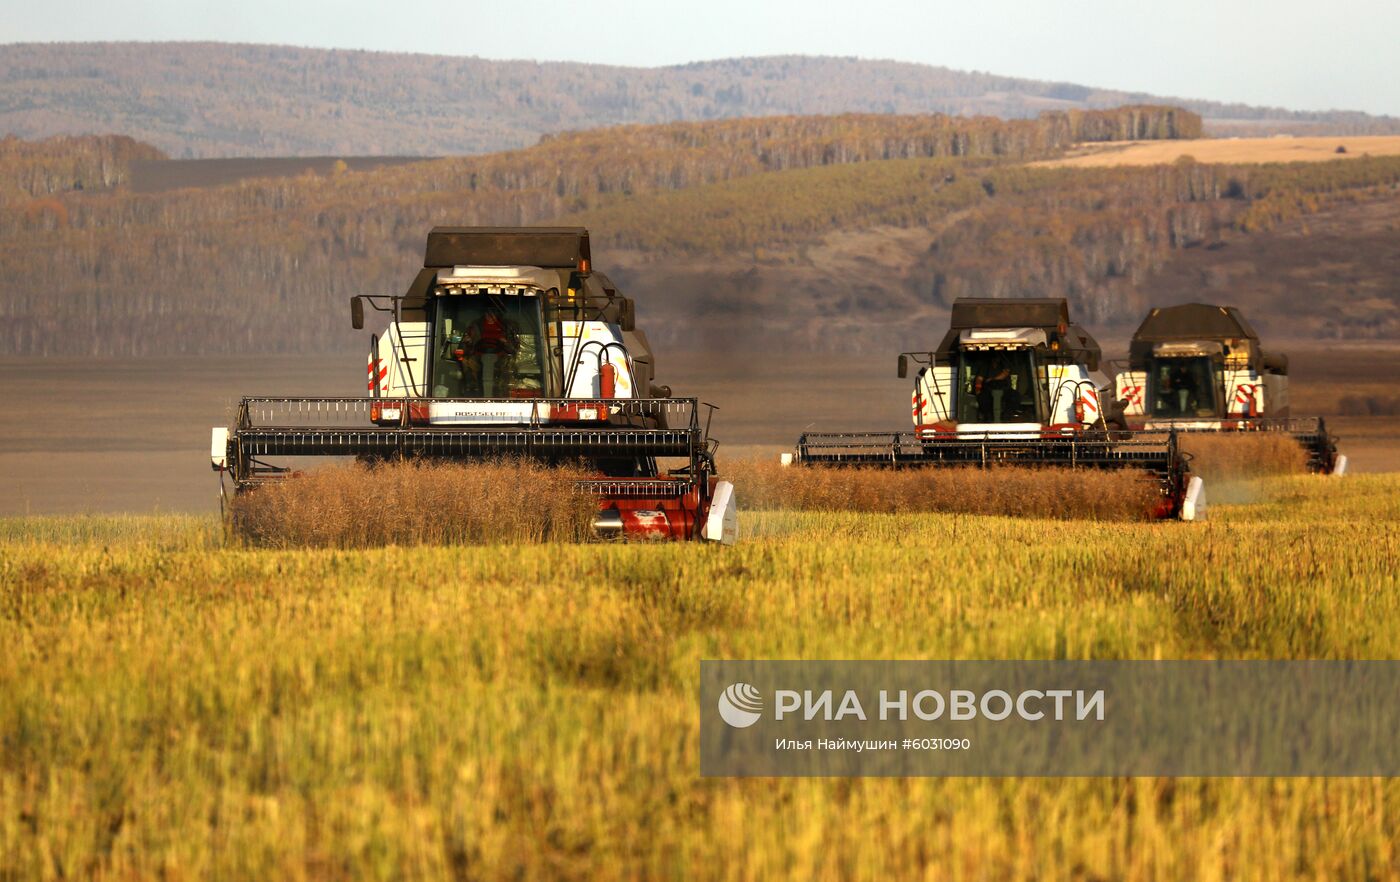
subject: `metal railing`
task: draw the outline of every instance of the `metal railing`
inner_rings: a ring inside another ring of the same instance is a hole
[[[1222,431],[1221,424],[1231,424],[1227,431],[1248,431],[1279,432],[1297,435],[1326,433],[1325,420],[1321,417],[1256,418],[1233,415],[1218,417],[1191,418],[1185,417],[1169,418],[1146,416],[1140,418],[1156,425],[1142,431],[1161,432],[1176,431],[1180,433],[1213,433]],[[1195,425],[1203,422],[1214,425]]]
[[[351,428],[379,426],[396,419],[404,427],[413,426],[416,415],[438,413],[440,423],[460,418],[462,427],[472,427],[466,421],[478,416],[485,425],[539,428],[560,422],[595,421],[600,425],[661,423],[699,430],[699,401],[693,398],[639,399],[517,398],[436,398],[290,397],[252,396],[241,399],[235,424],[240,430],[259,428]],[[464,413],[458,418],[445,413],[457,405]],[[580,418],[579,410],[597,412]]]
[[[940,464],[980,466],[1023,464],[1074,467],[1139,468],[1167,474],[1175,472],[1184,465],[1174,432],[1081,433],[1061,435],[1047,434],[1037,435],[1023,431],[980,430],[963,438],[951,433],[944,435],[922,435],[910,432],[809,433],[800,436],[797,447],[797,462],[827,465],[906,467]]]
[[[287,474],[290,468],[267,461],[279,457],[356,457],[374,461],[405,457],[430,457],[471,460],[518,456],[558,462],[575,460],[598,463],[629,459],[654,472],[656,458],[688,458],[689,470],[680,478],[602,478],[588,483],[602,495],[642,497],[684,495],[708,472],[711,444],[699,419],[699,401],[694,398],[638,399],[454,399],[249,396],[242,399],[229,441],[229,466],[236,484],[242,488]]]
[[[585,480],[577,482],[576,486],[581,490],[607,499],[638,498],[672,498],[684,496],[694,489],[695,481],[688,478],[677,479],[653,478],[611,478],[607,479]]]

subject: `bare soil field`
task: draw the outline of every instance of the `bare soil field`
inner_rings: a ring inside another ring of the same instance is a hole
[[[1241,138],[1212,138],[1169,141],[1110,142],[1081,145],[1072,150],[1063,158],[1032,163],[1039,166],[1052,167],[1139,166],[1171,163],[1187,155],[1202,163],[1256,163],[1324,161],[1368,155],[1379,156],[1400,154],[1400,135],[1339,136],[1284,136]]]
[[[7,379],[7,406],[0,414],[0,515],[128,511],[211,511],[217,506],[218,482],[208,465],[209,427],[228,423],[241,394],[360,395],[363,390],[360,356],[116,360],[0,360],[0,371]],[[676,393],[716,404],[712,433],[721,440],[720,459],[772,455],[790,449],[802,431],[901,430],[908,428],[909,381],[896,378],[894,351],[877,355],[820,353],[788,355],[748,352],[660,354],[659,381],[670,384]],[[1304,349],[1277,344],[1293,358],[1295,413],[1325,415],[1358,472],[1400,470],[1400,413],[1388,405],[1400,396],[1400,347],[1350,346]],[[1379,415],[1360,415],[1354,402],[1376,398]]]
[[[0,514],[118,511],[208,511],[217,506],[218,483],[208,465],[209,427],[230,421],[240,394],[362,395],[364,388],[359,358],[349,354],[332,359],[263,357],[211,359],[76,360],[6,359],[0,365],[10,391],[0,419]]]

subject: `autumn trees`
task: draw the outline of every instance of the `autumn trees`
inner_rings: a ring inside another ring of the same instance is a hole
[[[142,159],[163,159],[165,155],[155,148],[125,136],[62,136],[36,141],[27,141],[11,136],[0,139],[0,205],[22,201],[24,197],[42,198],[73,191],[110,189],[126,182],[131,161]]]
[[[528,150],[331,174],[245,181],[231,186],[141,194],[122,188],[123,162],[152,156],[151,149],[122,138],[48,143],[0,142],[0,160],[17,171],[0,201],[0,354],[136,355],[192,353],[342,351],[359,343],[342,316],[348,294],[400,292],[420,262],[424,235],[434,224],[582,223],[592,227],[597,248],[626,249],[655,258],[718,255],[737,260],[794,260],[804,246],[833,232],[888,226],[925,231],[930,245],[920,265],[880,268],[924,280],[919,295],[931,307],[961,296],[1069,295],[1086,321],[1116,320],[1140,311],[1131,287],[1158,270],[1175,249],[1210,243],[1228,229],[1253,230],[1400,184],[1400,159],[1358,158],[1299,166],[1226,167],[1184,162],[1169,167],[1080,169],[1029,168],[1022,160],[1052,155],[1074,140],[1108,134],[1188,135],[1199,120],[1172,108],[1129,107],[1097,114],[1048,115],[1036,120],[910,116],[782,117],[624,128],[556,136]]]

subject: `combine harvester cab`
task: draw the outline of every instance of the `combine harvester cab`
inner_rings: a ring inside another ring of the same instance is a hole
[[[953,303],[950,328],[935,351],[899,355],[899,377],[908,378],[911,361],[918,365],[911,402],[914,432],[806,433],[799,439],[796,454],[784,456],[786,462],[821,466],[914,467],[1018,465],[1076,468],[1130,468],[1152,473],[1160,483],[1162,498],[1155,515],[1192,521],[1205,514],[1204,482],[1190,474],[1186,459],[1178,450],[1175,435],[1129,433],[1105,375],[1099,372],[1100,347],[1084,329],[1071,323],[1065,299],[960,299]]]
[[[338,456],[373,461],[402,457],[470,461],[519,456],[554,463],[581,463],[597,474],[580,487],[601,499],[595,529],[602,535],[641,539],[709,540],[730,545],[735,540],[737,506],[732,485],[715,477],[714,443],[702,427],[697,399],[672,397],[669,388],[653,384],[654,359],[644,334],[634,326],[634,305],[602,274],[591,269],[588,233],[584,228],[438,228],[428,235],[424,266],[403,296],[368,295],[351,298],[352,326],[363,329],[367,309],[383,316],[387,326],[371,338],[365,398],[248,397],[240,402],[236,426],[214,429],[211,454],[215,470],[230,477],[236,494],[289,475],[292,467],[271,461],[277,458]],[[681,464],[664,472],[657,461],[668,458]]]
[[[1184,432],[1268,431],[1288,433],[1307,450],[1310,470],[1326,474],[1343,475],[1348,465],[1321,418],[1292,418],[1288,390],[1288,359],[1282,354],[1264,352],[1257,334],[1237,308],[1202,304],[1187,304],[1152,310],[1134,334],[1130,345],[1128,370],[1119,373],[1115,380],[1116,395],[1122,404],[1125,419],[1132,428],[1150,431],[1173,430]]]

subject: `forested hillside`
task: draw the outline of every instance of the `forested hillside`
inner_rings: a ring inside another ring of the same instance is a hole
[[[1172,108],[1135,107],[1092,114],[1009,121],[887,116],[797,117],[633,127],[554,138],[525,151],[148,194],[86,188],[41,197],[13,196],[0,220],[0,354],[136,355],[185,353],[346,351],[362,345],[343,315],[348,294],[400,292],[420,264],[424,234],[434,224],[582,223],[594,230],[596,259],[638,295],[649,333],[671,346],[738,339],[761,330],[752,344],[769,348],[874,345],[929,333],[910,316],[936,321],[955,296],[1070,296],[1083,319],[1108,324],[1137,321],[1145,304],[1136,291],[1178,251],[1216,245],[1226,233],[1246,235],[1341,204],[1396,196],[1400,158],[1360,158],[1301,166],[1210,166],[1187,161],[1156,168],[1030,168],[1025,161],[1055,154],[1087,129],[1129,128],[1159,134],[1195,130],[1196,117]],[[891,239],[902,243],[898,254],[880,253]],[[1375,310],[1351,313],[1360,328]],[[1369,333],[1389,334],[1398,330],[1379,323]]]
[[[845,58],[778,57],[716,61],[656,69],[249,45],[173,43],[77,43],[0,45],[0,132],[33,139],[61,134],[114,133],[133,135],[176,157],[323,155],[456,155],[531,146],[542,134],[626,124],[781,115],[826,115],[846,113],[989,115],[1026,118],[1047,110],[1099,109],[1133,103],[1168,103],[1186,107],[1219,125],[1260,135],[1283,130],[1346,133],[1400,131],[1400,120],[1349,113],[1297,113],[1277,109],[1169,99],[1064,83],[1032,81],[913,64]]]
[[[1400,157],[1304,165],[1213,166],[1187,162],[1154,168],[1043,169],[1002,162],[907,160],[791,171],[613,203],[563,219],[589,223],[606,244],[621,246],[624,268],[613,274],[630,289],[648,294],[649,313],[663,318],[660,337],[670,345],[743,354],[783,350],[882,352],[925,349],[937,343],[956,297],[1069,297],[1074,314],[1104,337],[1125,339],[1151,306],[1204,300],[1246,306],[1252,322],[1274,340],[1400,339],[1400,278],[1395,275],[1397,209],[1364,230],[1347,222],[1353,211],[1380,203],[1400,209]],[[1337,216],[1326,248],[1307,249],[1297,230],[1322,214]],[[1292,245],[1244,247],[1286,230]],[[1323,262],[1304,274],[1294,254]]]

